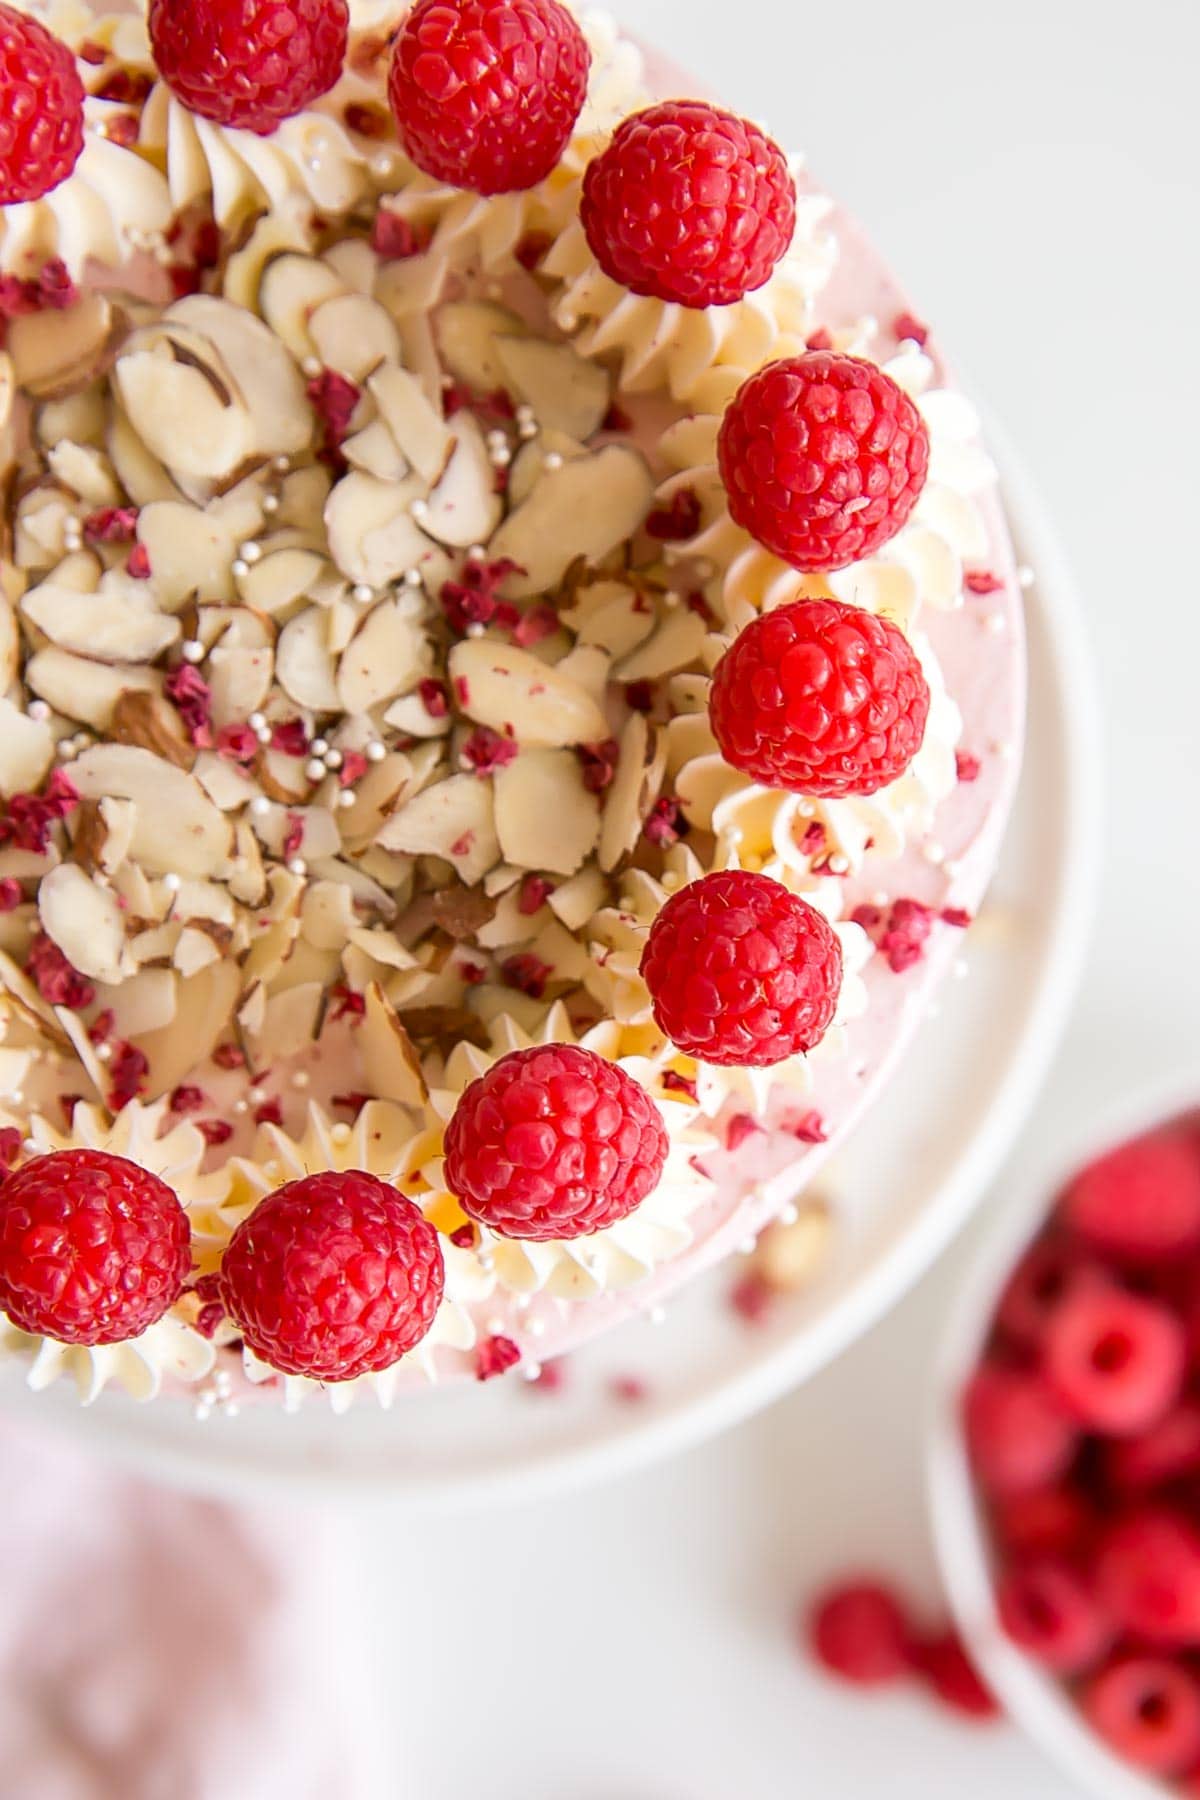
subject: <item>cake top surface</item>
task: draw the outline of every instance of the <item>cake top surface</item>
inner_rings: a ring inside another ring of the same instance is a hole
[[[527,1341],[566,1342],[718,1252],[798,1154],[843,1129],[913,1021],[895,983],[975,906],[1012,782],[1003,754],[1019,727],[1019,647],[1010,564],[973,415],[913,330],[870,315],[887,283],[820,196],[757,128],[701,104],[655,109],[643,56],[605,17],[522,0],[550,85],[577,104],[491,138],[442,104],[423,114],[430,8],[310,6],[312,30],[342,29],[330,83],[277,119],[286,81],[231,104],[229,80],[207,85],[171,0],[142,16],[63,4],[0,10],[0,31],[45,20],[81,84],[82,149],[53,187],[3,208],[7,527],[0,633],[0,1137],[11,1172],[0,1202],[15,1219],[26,1169],[80,1149],[136,1162],[182,1202],[192,1263],[149,1326],[67,1334],[30,1303],[26,1249],[0,1246],[0,1336],[45,1380],[66,1369],[89,1395],[112,1378],[144,1395],[234,1357],[254,1383],[390,1390],[408,1374],[492,1373]],[[393,1308],[380,1330],[314,1309],[285,1343],[276,1317],[294,1274],[274,1268],[267,1227],[281,1189],[325,1173],[374,1178],[400,1199],[377,1216],[358,1193]],[[703,192],[672,187],[671,133],[710,156]],[[705,248],[664,241],[655,182]],[[747,1119],[769,1149],[767,1164],[737,1175]],[[721,203],[715,254],[712,205],[729,166],[753,175]],[[963,626],[963,595],[989,604],[996,631]]]

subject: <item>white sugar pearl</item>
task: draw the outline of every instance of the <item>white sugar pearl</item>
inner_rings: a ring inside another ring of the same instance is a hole
[[[429,511],[428,503],[424,499],[418,498],[412,501],[409,508],[411,516],[416,520],[420,520],[426,517]]]
[[[302,858],[296,857],[289,860],[287,866],[290,873],[299,878],[305,877],[308,871],[306,861]]]
[[[352,1134],[351,1127],[342,1121],[332,1127],[330,1134],[331,1139],[335,1144],[344,1145],[350,1141]]]
[[[239,555],[247,564],[257,564],[262,558],[263,552],[261,546],[255,541],[251,540],[244,543],[240,548]]]
[[[323,372],[323,366],[319,358],[315,356],[308,356],[303,359],[301,367],[304,374],[307,378],[314,380],[319,378]]]
[[[339,794],[337,803],[340,809],[348,810],[356,804],[356,798],[354,794],[350,789],[346,789]]]
[[[279,510],[281,502],[279,496],[275,494],[268,494],[263,497],[262,504],[263,513],[269,516],[276,514]]]
[[[49,719],[51,710],[48,704],[43,700],[38,699],[31,702],[27,710],[29,719],[41,723]]]
[[[177,873],[169,872],[163,876],[163,883],[169,892],[176,893],[180,891],[182,884],[181,878]]]
[[[313,760],[306,765],[305,772],[307,779],[311,782],[316,783],[323,779],[327,772],[324,762],[319,760]]]
[[[270,745],[272,738],[272,732],[269,726],[265,725],[255,733],[259,743],[264,746]]]
[[[196,639],[188,639],[181,645],[181,652],[185,661],[195,664],[203,660],[205,653],[205,648],[202,642]]]
[[[307,1071],[299,1070],[291,1076],[291,1084],[296,1090],[303,1091],[308,1089],[311,1084],[311,1076]]]
[[[385,745],[380,740],[372,740],[366,745],[364,753],[368,761],[374,763],[382,762],[387,754]]]
[[[231,566],[232,573],[236,579],[244,579],[249,573],[250,564],[243,558],[239,557],[234,560]]]
[[[1020,565],[1017,570],[1017,579],[1020,587],[1027,590],[1033,586],[1036,578],[1034,570],[1029,565]]]
[[[411,568],[406,574],[404,578],[406,585],[413,588],[420,588],[423,584],[423,577],[420,571]]]
[[[271,802],[266,796],[258,795],[253,798],[250,803],[250,810],[253,815],[261,818],[267,816],[271,810]]]
[[[327,740],[318,736],[311,743],[310,748],[313,756],[317,758],[323,758],[329,748]]]
[[[255,711],[250,714],[247,722],[251,730],[257,733],[266,727],[267,722],[265,714],[260,711]]]
[[[281,454],[275,458],[272,466],[276,472],[285,473],[289,471],[291,467],[291,460],[287,455]]]
[[[351,597],[357,604],[364,605],[368,604],[375,598],[375,590],[369,585],[365,583],[360,583],[353,586]]]
[[[343,756],[341,751],[335,748],[329,748],[322,753],[325,766],[327,770],[334,771],[342,767],[343,761]]]
[[[467,560],[475,562],[484,561],[486,554],[485,547],[479,544],[473,544],[466,552]]]
[[[562,468],[564,460],[561,454],[557,452],[550,452],[543,458],[543,466],[548,471],[556,471]]]

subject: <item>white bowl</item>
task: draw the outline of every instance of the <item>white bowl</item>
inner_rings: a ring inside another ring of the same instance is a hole
[[[954,1613],[973,1658],[1010,1716],[1070,1778],[1098,1800],[1160,1800],[1178,1790],[1140,1773],[1118,1758],[1091,1732],[1063,1684],[1022,1652],[1003,1632],[995,1607],[993,1562],[986,1527],[961,1428],[960,1398],[980,1357],[1001,1292],[1018,1259],[1043,1226],[1054,1201],[1069,1178],[1089,1161],[1137,1136],[1195,1111],[1200,1104],[1199,1067],[1143,1091],[1049,1155],[1006,1203],[997,1229],[986,1237],[955,1304],[938,1360],[929,1425],[927,1482],[938,1559]]]

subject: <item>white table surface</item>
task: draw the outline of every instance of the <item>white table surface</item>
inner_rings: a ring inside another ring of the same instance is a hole
[[[1191,0],[1007,0],[995,7],[956,0],[736,0],[639,0],[626,14],[736,105],[806,151],[813,170],[864,218],[978,392],[1007,424],[1059,524],[1089,607],[1109,723],[1111,823],[1095,944],[1075,1021],[1020,1157],[1068,1123],[1098,1116],[1127,1083],[1194,1058],[1200,999],[1200,864],[1194,771],[1200,764],[1200,588],[1194,549],[1200,480],[1196,330],[1200,169],[1193,82],[1200,62],[1200,11]],[[440,1800],[950,1800],[1067,1800],[1069,1790],[1012,1730],[960,1727],[917,1696],[865,1701],[825,1683],[791,1648],[790,1621],[800,1595],[825,1575],[861,1561],[887,1566],[936,1607],[937,1593],[922,1505],[918,1449],[922,1381],[962,1248],[887,1323],[827,1375],[752,1423],[684,1459],[596,1491],[512,1512],[363,1529],[356,1555],[383,1713],[394,1722],[395,1796]]]

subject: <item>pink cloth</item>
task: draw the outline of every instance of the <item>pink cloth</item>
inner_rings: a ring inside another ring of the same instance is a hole
[[[338,1532],[326,1514],[236,1508],[150,1486],[51,1438],[5,1427],[0,1435],[0,1800],[375,1800],[396,1788],[383,1780],[344,1578],[338,1568]]]

